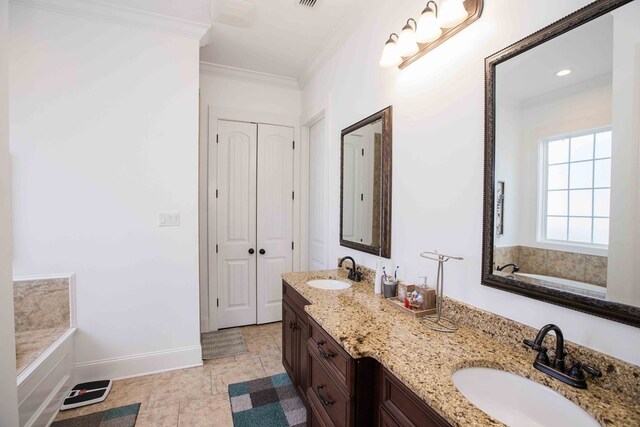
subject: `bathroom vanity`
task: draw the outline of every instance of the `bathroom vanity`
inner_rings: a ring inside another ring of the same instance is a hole
[[[374,294],[369,272],[365,269],[363,282],[348,281],[346,269],[283,274],[283,364],[308,406],[308,426],[418,426],[503,425],[469,401],[456,387],[452,378],[453,373],[469,367],[493,368],[529,379],[556,392],[570,404],[602,425],[640,425],[639,387],[636,379],[640,373],[638,367],[567,342],[568,355],[600,367],[605,372],[602,378],[590,379],[587,390],[576,389],[549,377],[535,369],[532,364],[535,354],[521,344],[523,339],[535,337],[534,329],[450,299],[445,300],[447,312],[459,321],[460,329],[452,334],[438,333],[430,330],[418,319],[407,316],[385,303],[382,296]],[[319,289],[308,285],[309,280],[338,279],[350,285],[349,289],[337,290]]]
[[[388,370],[371,357],[354,358],[326,331],[311,317],[306,317],[304,307],[310,303],[284,279],[283,284],[283,364],[302,398],[307,402],[309,426],[446,426],[450,425]]]

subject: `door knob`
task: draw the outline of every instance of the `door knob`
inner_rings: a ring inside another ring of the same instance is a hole
[[[267,252],[263,249],[260,249],[259,252],[262,256],[263,255]]]
[[[253,248],[250,248],[248,251],[249,254],[254,254],[254,252],[255,252]]]

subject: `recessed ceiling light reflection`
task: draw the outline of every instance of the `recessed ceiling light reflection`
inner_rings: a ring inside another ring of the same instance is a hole
[[[573,71],[569,69],[564,69],[559,71],[556,74],[556,76],[560,77],[568,75]]]

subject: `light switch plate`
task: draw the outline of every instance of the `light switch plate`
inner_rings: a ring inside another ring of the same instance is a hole
[[[163,227],[180,226],[180,212],[160,212],[158,219],[158,226]]]

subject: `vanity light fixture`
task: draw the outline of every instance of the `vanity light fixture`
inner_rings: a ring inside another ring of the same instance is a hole
[[[429,1],[422,12],[417,24],[416,39],[418,43],[429,43],[439,38],[442,34],[442,30],[437,20],[438,10],[437,4],[433,1]]]
[[[417,43],[416,36],[417,22],[413,18],[409,18],[406,24],[403,28],[398,39],[397,45],[400,56],[405,57],[409,57],[413,55],[419,51],[419,47]],[[413,26],[410,24],[413,23]]]
[[[429,0],[416,22],[413,18],[409,18],[395,41],[392,34],[385,44],[380,62],[381,67],[390,67],[397,66],[402,69],[468,26],[473,22],[480,18],[485,0],[440,0],[437,4],[434,0]]]
[[[386,68],[398,66],[402,63],[402,58],[399,54],[396,41],[397,41],[398,37],[397,33],[392,33],[384,46],[382,56],[379,63],[381,67]],[[393,39],[395,35],[396,40]]]
[[[569,75],[572,71],[571,69],[565,69],[558,71],[556,74],[556,76],[561,77]]]
[[[468,13],[463,4],[465,0],[443,0],[440,9],[440,13],[438,17],[438,21],[441,28],[451,28],[458,25],[467,19]]]

